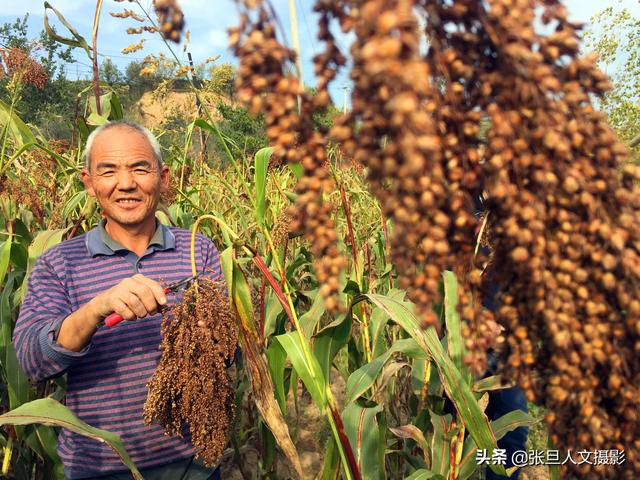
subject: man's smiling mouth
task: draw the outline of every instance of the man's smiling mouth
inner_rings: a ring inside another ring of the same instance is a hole
[[[116,203],[126,206],[131,206],[139,203],[142,201],[139,199],[130,199],[126,198],[128,199],[120,199],[116,200]]]

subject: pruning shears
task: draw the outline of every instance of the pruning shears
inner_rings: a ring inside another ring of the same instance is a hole
[[[185,287],[199,276],[199,274],[191,275],[174,283],[167,285],[164,289],[164,293],[166,294],[176,290],[182,287]],[[105,318],[104,323],[107,327],[111,327],[116,325],[125,319],[118,313],[114,312]]]

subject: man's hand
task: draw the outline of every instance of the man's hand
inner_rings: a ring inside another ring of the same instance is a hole
[[[67,317],[63,322],[59,331],[57,342],[64,347],[73,351],[79,351],[87,345],[105,317],[114,312],[118,313],[126,320],[132,320],[155,314],[161,306],[168,302],[162,286],[157,282],[140,274],[123,280],[113,287],[101,293]]]
[[[123,280],[113,287],[96,296],[89,302],[98,322],[115,311],[126,320],[133,320],[137,318],[143,318],[149,315],[153,315],[158,312],[159,308],[168,302],[162,286],[157,282],[140,274],[136,274],[132,277]]]

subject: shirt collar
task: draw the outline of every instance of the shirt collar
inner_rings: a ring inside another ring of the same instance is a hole
[[[128,249],[110,237],[105,228],[106,223],[106,219],[103,219],[98,226],[89,231],[86,236],[85,243],[88,251],[92,257],[99,255],[112,255],[120,251],[128,251]],[[163,251],[175,248],[175,237],[171,230],[156,219],[157,228],[149,243],[147,253],[155,251]]]

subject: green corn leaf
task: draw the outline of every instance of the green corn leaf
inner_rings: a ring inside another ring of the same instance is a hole
[[[308,311],[299,317],[299,322],[306,338],[311,338],[314,332],[316,327],[325,311],[324,301],[321,295],[318,292],[318,288],[310,292],[305,292],[306,296],[313,298],[312,304]]]
[[[441,475],[447,475],[450,465],[450,442],[452,437],[451,426],[451,415],[440,416],[430,411],[430,416],[433,429],[433,433],[431,441],[431,470]]]
[[[434,328],[422,329],[414,311],[414,305],[408,302],[401,302],[376,294],[368,294],[359,297],[353,301],[359,301],[366,298],[379,308],[384,309],[394,322],[401,326],[417,343],[424,352],[432,358],[439,372],[441,380],[448,397],[452,400],[469,433],[477,445],[491,453],[497,446],[495,436],[491,430],[488,420],[481,409],[469,385],[464,379],[463,375],[444,350]],[[505,476],[506,472],[503,466],[497,464],[495,471]]]
[[[18,363],[16,353],[12,343],[10,343],[4,347],[5,355],[3,365],[5,371],[9,396],[9,404],[11,409],[15,409],[29,400],[30,386],[28,378]]]
[[[514,410],[491,422],[491,428],[497,440],[503,438],[508,432],[512,431],[521,426],[530,426],[538,422],[533,417],[520,410]],[[478,466],[475,459],[477,448],[476,444],[472,438],[467,438],[464,443],[463,453],[459,467],[460,471],[460,480],[465,480],[471,476],[476,470]]]
[[[472,390],[475,392],[480,392],[493,391],[512,387],[514,385],[503,385],[501,381],[501,375],[494,375],[479,380],[473,384]]]
[[[298,180],[302,177],[304,172],[301,164],[296,162],[297,163],[290,163],[288,164],[290,169],[294,175]]]
[[[331,435],[326,441],[326,445],[323,463],[322,472],[322,479],[337,479],[337,477],[340,465],[340,458],[336,447],[335,440]]]
[[[458,284],[454,273],[450,271],[443,272],[444,286],[444,307],[447,336],[448,350],[451,358],[459,371],[462,373],[465,380],[468,384],[471,382],[471,374],[468,366],[464,365],[465,348],[462,333],[462,323],[458,311]]]
[[[273,146],[260,149],[254,156],[256,200],[256,218],[258,226],[263,227],[265,226],[266,199],[266,191],[267,171],[270,158],[273,152]]]
[[[109,122],[108,116],[108,112],[100,114],[100,115],[95,112],[91,112],[87,118],[86,120],[87,124],[88,124],[95,127],[99,126],[104,125]]]
[[[112,94],[110,100],[111,116],[111,120],[122,120],[124,117],[123,109],[118,96],[115,92],[111,91]]]
[[[384,337],[385,328],[390,318],[382,309],[374,309],[371,315],[370,323],[371,341],[373,348],[373,356],[377,357],[384,353],[387,349],[386,341]],[[400,301],[404,299],[405,293],[404,291],[397,289],[392,289],[384,295],[390,298],[395,299]]]
[[[342,415],[345,431],[352,447],[355,458],[363,478],[369,480],[384,480],[384,449],[386,444],[384,433],[379,427],[381,419],[378,417],[384,415],[382,406],[378,405],[371,407],[363,407],[355,403],[350,403],[345,409]]]
[[[54,480],[65,480],[63,466],[56,450],[57,439],[53,427],[38,425],[31,428],[26,429],[26,434],[23,438],[24,443],[40,457],[45,460],[45,467],[44,478]],[[21,430],[24,428],[20,427],[16,430]]]
[[[284,373],[285,371],[286,353],[278,342],[273,342],[266,351],[266,355],[271,376],[273,380],[275,396],[282,412],[286,414],[286,397]]]
[[[352,402],[369,389],[381,372],[385,364],[391,356],[393,352],[389,352],[378,357],[351,373],[347,380],[345,394],[345,404]]]
[[[58,10],[51,6],[49,2],[45,0],[44,5],[45,9],[44,18],[44,24],[46,33],[56,41],[76,48],[80,48],[84,49],[90,59],[93,59],[90,47],[85,39],[68,23],[64,17]],[[69,38],[63,37],[57,34],[50,25],[47,14],[47,9],[51,9],[60,21],[69,31],[72,34],[73,38]]]
[[[18,291],[16,302],[20,303],[26,294],[27,282],[28,277],[38,257],[48,249],[60,243],[67,231],[71,229],[71,225],[67,228],[42,231],[37,233],[29,247],[29,259],[26,278],[24,280]]]
[[[57,436],[53,428],[41,425],[35,427],[35,434],[44,452],[52,462],[56,480],[64,480],[64,475],[63,466],[56,449],[57,443]]]
[[[334,358],[341,348],[346,345],[351,335],[351,329],[352,323],[350,314],[335,321],[328,325],[315,335],[313,345],[313,351],[319,362],[322,372],[323,377],[328,380],[330,379],[331,366]]]
[[[13,227],[14,239],[14,245],[16,242],[24,246],[27,251],[32,239],[31,233],[29,229],[22,220],[18,219],[14,219]]]
[[[443,476],[426,469],[420,469],[415,471],[409,476],[403,480],[444,480]]]
[[[296,193],[288,191],[284,191],[285,195],[289,200],[292,204],[293,203],[297,200],[298,196]]]
[[[225,279],[227,285],[227,289],[230,301],[233,301],[233,269],[234,265],[233,258],[233,247],[228,247],[220,253],[220,259],[222,272]]]
[[[264,310],[265,308],[264,319],[264,334],[265,338],[269,338],[276,330],[276,324],[278,316],[283,313],[283,309],[282,305],[275,294],[272,289],[268,288],[265,293]]]
[[[85,143],[86,141],[93,128],[93,127],[89,126],[86,120],[82,115],[78,115],[76,122],[76,126],[77,126],[80,137]]]
[[[143,480],[142,476],[128,454],[121,439],[118,435],[111,432],[93,427],[79,419],[70,409],[50,398],[43,398],[24,404],[17,408],[0,416],[0,425],[9,425],[20,426],[38,424],[66,428],[74,432],[107,444],[119,457],[125,466],[127,466],[136,480]]]
[[[29,248],[29,259],[33,266],[33,264],[38,257],[48,249],[56,245],[62,241],[64,235],[71,227],[66,227],[68,228],[42,231],[37,234]]]
[[[521,410],[514,410],[491,422],[491,428],[494,433],[497,440],[499,440],[504,437],[507,433],[514,430],[519,427],[526,426],[531,426],[537,422],[536,419]]]
[[[20,147],[36,143],[36,139],[30,128],[20,119],[14,110],[12,110],[10,106],[0,100],[0,126],[7,127],[8,131]]]
[[[425,359],[426,355],[413,339],[400,339],[395,342],[388,351],[351,373],[347,380],[345,392],[345,405],[354,401],[371,387],[383,370],[385,364],[395,352],[402,352],[415,359]]]
[[[9,235],[5,241],[0,244],[0,286],[4,284],[5,277],[9,266],[10,257],[12,245],[12,239],[13,235]]]
[[[255,404],[262,418],[297,473],[302,478],[302,469],[296,448],[291,439],[288,427],[276,398],[274,382],[256,329],[251,302],[251,296],[247,280],[234,259],[232,253],[232,246],[223,251],[220,256],[222,269],[231,298],[238,313],[239,319],[240,340],[245,362],[245,369],[250,380]]]
[[[13,294],[15,279],[15,275],[10,274],[7,278],[7,281],[2,289],[0,296],[0,353],[1,351],[0,358],[4,359],[5,348],[10,345],[12,340],[13,320],[13,312],[10,300]]]
[[[250,287],[246,279],[239,266],[234,261],[233,266],[233,279],[231,284],[234,298],[234,302],[238,311],[241,320],[247,332],[250,332],[251,337],[251,341],[259,343],[259,337],[253,314],[254,310],[252,304]]]
[[[13,266],[12,270],[17,271],[26,272],[28,265],[28,244],[26,248],[23,243],[18,242],[14,236],[14,241],[12,242],[10,254],[10,262]],[[0,284],[2,283],[0,280]]]
[[[81,190],[71,197],[71,199],[64,205],[62,214],[64,218],[69,218],[74,211],[87,197],[87,190]]]
[[[326,391],[326,380],[322,373],[322,370],[318,361],[312,352],[310,360],[313,365],[309,366],[302,347],[300,338],[296,332],[291,332],[283,335],[275,336],[274,339],[279,342],[286,352],[288,357],[291,361],[295,370],[305,385],[316,405],[323,412],[327,402]]]

